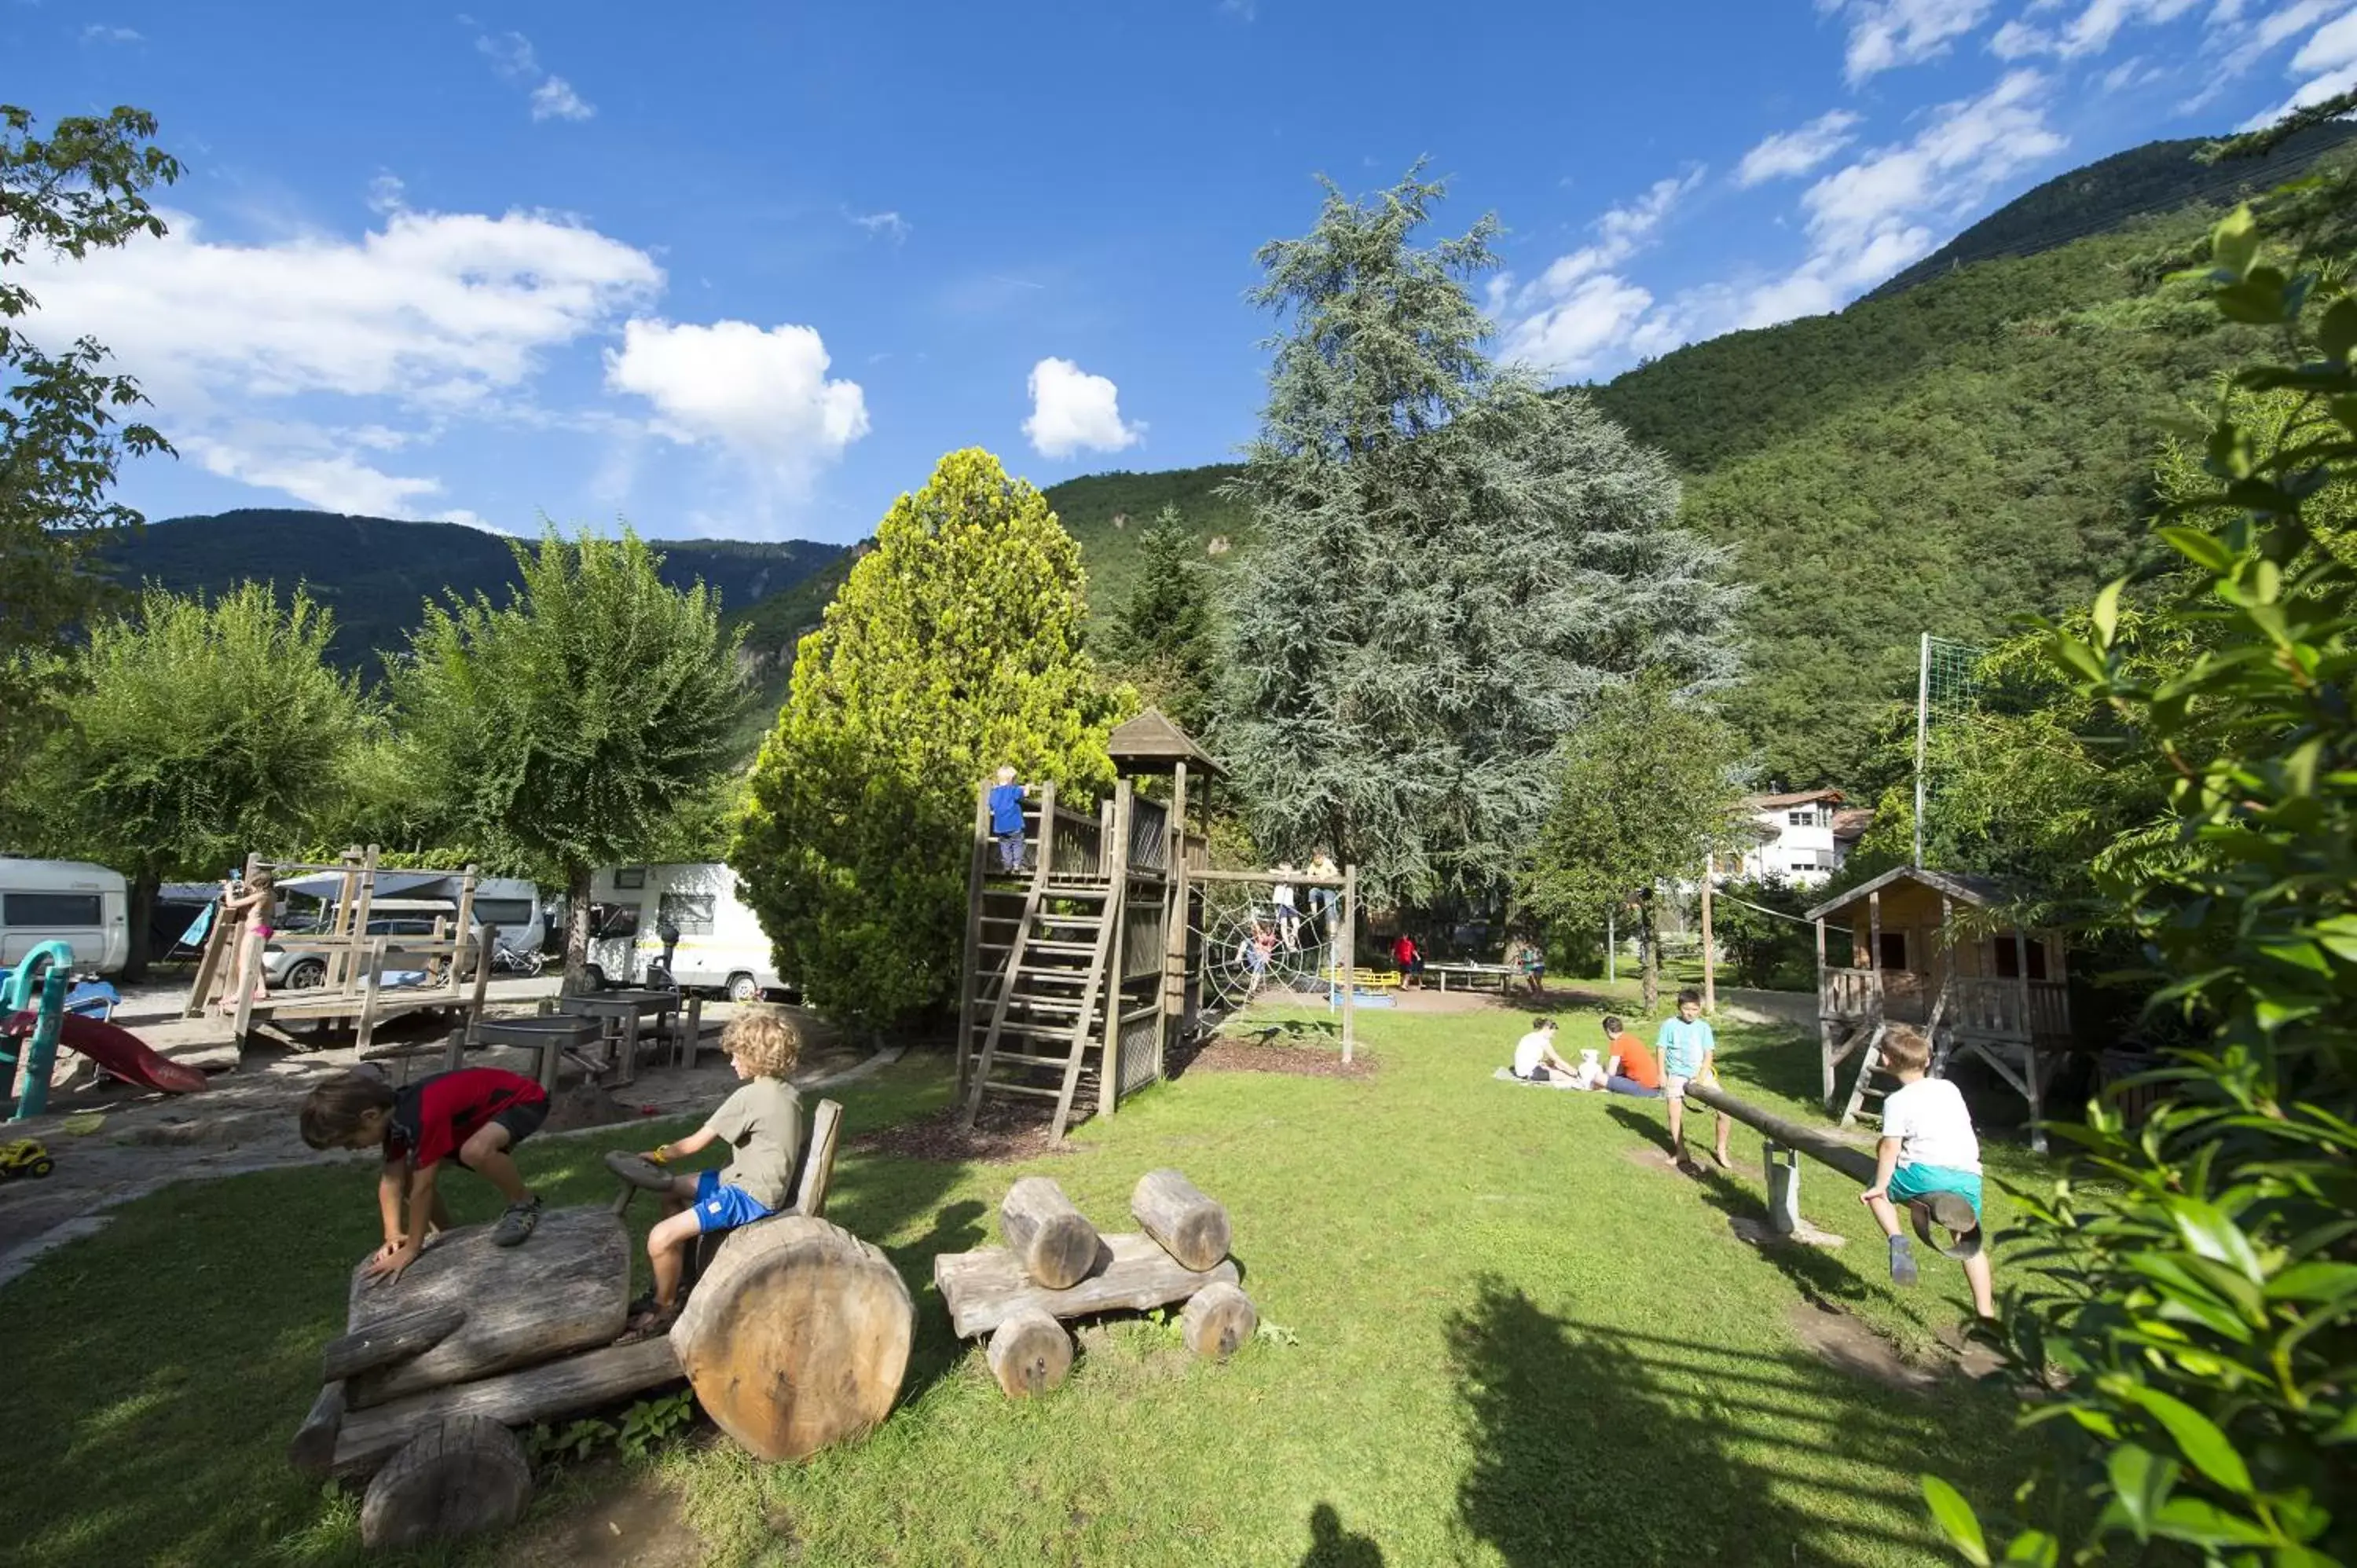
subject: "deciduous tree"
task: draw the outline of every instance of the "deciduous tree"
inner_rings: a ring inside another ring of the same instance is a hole
[[[1007,476],[996,456],[974,448],[945,456],[924,488],[896,501],[818,628],[800,642],[789,699],[760,753],[732,859],[777,949],[780,967],[838,1015],[878,1027],[907,1020],[949,1001],[961,961],[970,826],[977,788],[988,769],[1012,764],[1028,782],[1052,782],[1069,796],[1106,787],[1113,777],[1105,740],[1118,712],[1081,646],[1085,617],[1079,550],[1033,486]]]
[[[511,851],[567,887],[566,985],[586,984],[592,873],[600,866],[654,859],[676,838],[682,811],[698,809],[729,766],[731,733],[747,698],[732,638],[722,633],[716,599],[701,583],[682,592],[660,579],[657,555],[626,526],[617,539],[586,532],[566,542],[549,527],[535,550],[513,545],[522,585],[511,604],[496,607],[486,596],[429,607],[407,654],[388,663],[388,682],[408,773],[434,817],[495,852]]]

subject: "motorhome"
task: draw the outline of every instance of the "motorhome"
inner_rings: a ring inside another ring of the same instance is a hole
[[[126,882],[120,874],[91,863],[0,857],[0,968],[13,967],[44,941],[62,941],[72,950],[74,969],[109,973],[120,971],[129,958]]]
[[[751,908],[741,900],[737,875],[724,864],[630,865],[598,871],[592,879],[591,977],[599,985],[623,985],[643,981],[664,948],[659,932],[666,916],[680,934],[671,962],[673,978],[682,988],[716,990],[740,1003],[792,987],[777,973],[770,942]]]

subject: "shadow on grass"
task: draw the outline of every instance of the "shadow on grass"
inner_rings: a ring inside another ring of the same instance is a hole
[[[1337,1510],[1329,1503],[1320,1502],[1315,1508],[1308,1521],[1313,1543],[1301,1560],[1300,1568],[1383,1568],[1384,1558],[1377,1543],[1369,1537],[1344,1531]]]
[[[1463,1421],[1474,1458],[1458,1490],[1461,1522],[1513,1568],[1681,1562],[1728,1563],[1881,1560],[1901,1548],[1936,1561],[1935,1540],[1921,1517],[1910,1477],[1948,1452],[1948,1415],[1922,1398],[1877,1389],[1797,1349],[1772,1355],[1679,1342],[1616,1327],[1578,1323],[1551,1315],[1494,1276],[1480,1282],[1476,1301],[1447,1326]]]
[[[1822,1043],[1797,1026],[1754,1026],[1727,1030],[1717,1055],[1721,1075],[1814,1108],[1824,1105]],[[1854,1053],[1836,1069],[1836,1092],[1845,1094],[1859,1060]]]

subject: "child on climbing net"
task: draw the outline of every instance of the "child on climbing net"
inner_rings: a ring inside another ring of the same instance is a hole
[[[1926,1077],[1931,1047],[1920,1030],[1904,1026],[1889,1026],[1880,1047],[1882,1063],[1901,1083],[1884,1101],[1876,1180],[1860,1197],[1889,1238],[1890,1275],[1899,1285],[1916,1284],[1920,1273],[1896,1208],[1945,1191],[1967,1199],[1976,1220],[1982,1212],[1983,1187],[1976,1134],[1962,1094],[1951,1081]],[[1977,1313],[1984,1318],[1995,1317],[1990,1262],[1985,1249],[1962,1261]]]
[[[398,1091],[373,1071],[358,1070],[319,1085],[305,1099],[299,1115],[300,1136],[312,1149],[379,1147],[383,1156],[378,1193],[385,1242],[367,1265],[368,1275],[391,1283],[418,1259],[430,1230],[447,1230],[450,1219],[436,1181],[440,1165],[452,1156],[495,1185],[509,1203],[490,1238],[496,1246],[515,1246],[528,1239],[538,1223],[542,1202],[523,1183],[510,1151],[543,1123],[549,1109],[545,1092],[537,1081],[500,1069],[474,1068],[431,1075]]]
[[[719,1139],[734,1146],[735,1157],[727,1168],[676,1176],[663,1197],[665,1215],[650,1231],[646,1247],[653,1274],[653,1290],[636,1303],[622,1342],[628,1343],[666,1333],[678,1314],[686,1252],[698,1235],[737,1228],[768,1217],[785,1205],[802,1136],[800,1099],[788,1080],[802,1047],[798,1033],[784,1013],[765,1008],[742,1010],[729,1022],[721,1041],[742,1084],[694,1134],[649,1152],[648,1157],[660,1165],[692,1156]]]

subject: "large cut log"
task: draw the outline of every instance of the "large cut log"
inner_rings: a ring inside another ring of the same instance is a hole
[[[335,1447],[333,1469],[338,1477],[371,1475],[412,1439],[456,1416],[479,1415],[506,1425],[521,1425],[592,1409],[679,1380],[681,1373],[671,1342],[660,1337],[632,1344],[603,1348],[471,1383],[426,1391],[346,1414]]]
[[[1225,1282],[1209,1285],[1190,1298],[1181,1315],[1182,1335],[1186,1346],[1199,1357],[1223,1362],[1253,1337],[1258,1324],[1256,1309],[1238,1286]]]
[[[1065,1289],[1082,1280],[1097,1258],[1100,1238],[1095,1227],[1072,1205],[1054,1181],[1043,1176],[1028,1176],[1015,1182],[1002,1203],[1000,1214],[1001,1231],[1007,1246],[1034,1283],[1049,1289]]]
[[[1186,1268],[1199,1272],[1209,1271],[1228,1255],[1231,1244],[1231,1224],[1225,1208],[1200,1192],[1178,1171],[1165,1168],[1146,1173],[1134,1190],[1130,1208],[1142,1228]]]
[[[374,1478],[363,1498],[360,1519],[362,1545],[373,1551],[399,1550],[505,1527],[521,1518],[533,1495],[531,1467],[520,1443],[505,1426],[482,1416],[464,1416],[442,1423],[406,1444]]]
[[[1061,1320],[1119,1310],[1143,1310],[1186,1299],[1207,1285],[1221,1281],[1235,1283],[1240,1276],[1233,1262],[1222,1261],[1208,1272],[1189,1271],[1148,1236],[1131,1233],[1107,1237],[1089,1274],[1072,1287],[1054,1292],[1031,1283],[1012,1253],[1002,1248],[935,1256],[934,1281],[951,1312],[954,1331],[962,1339],[993,1332],[1012,1316],[1034,1307]]]
[[[323,1353],[323,1380],[332,1383],[422,1353],[446,1338],[464,1323],[468,1315],[466,1306],[452,1302],[422,1306],[374,1318],[367,1327],[329,1341]]]
[[[1069,1373],[1073,1359],[1072,1337],[1054,1317],[1034,1308],[1011,1316],[994,1332],[986,1350],[987,1364],[1003,1391],[1012,1398],[1041,1394],[1059,1386]]]
[[[364,1265],[353,1272],[347,1341],[371,1337],[384,1324],[415,1322],[436,1308],[460,1308],[466,1318],[453,1332],[418,1355],[356,1375],[348,1381],[348,1401],[355,1411],[400,1397],[552,1359],[576,1350],[610,1343],[627,1322],[630,1253],[627,1230],[619,1219],[600,1208],[575,1208],[547,1210],[528,1240],[511,1249],[492,1246],[489,1225],[453,1230],[434,1241],[399,1280],[388,1284],[367,1279]]]
[[[326,1383],[289,1444],[289,1464],[299,1472],[323,1477],[330,1473],[337,1442],[346,1409],[345,1385],[340,1381]]]
[[[669,1337],[704,1409],[727,1433],[760,1459],[800,1459],[827,1444],[863,1434],[884,1419],[897,1399],[914,1335],[914,1306],[904,1281],[878,1250],[823,1219],[789,1214],[732,1231],[691,1294]]]

